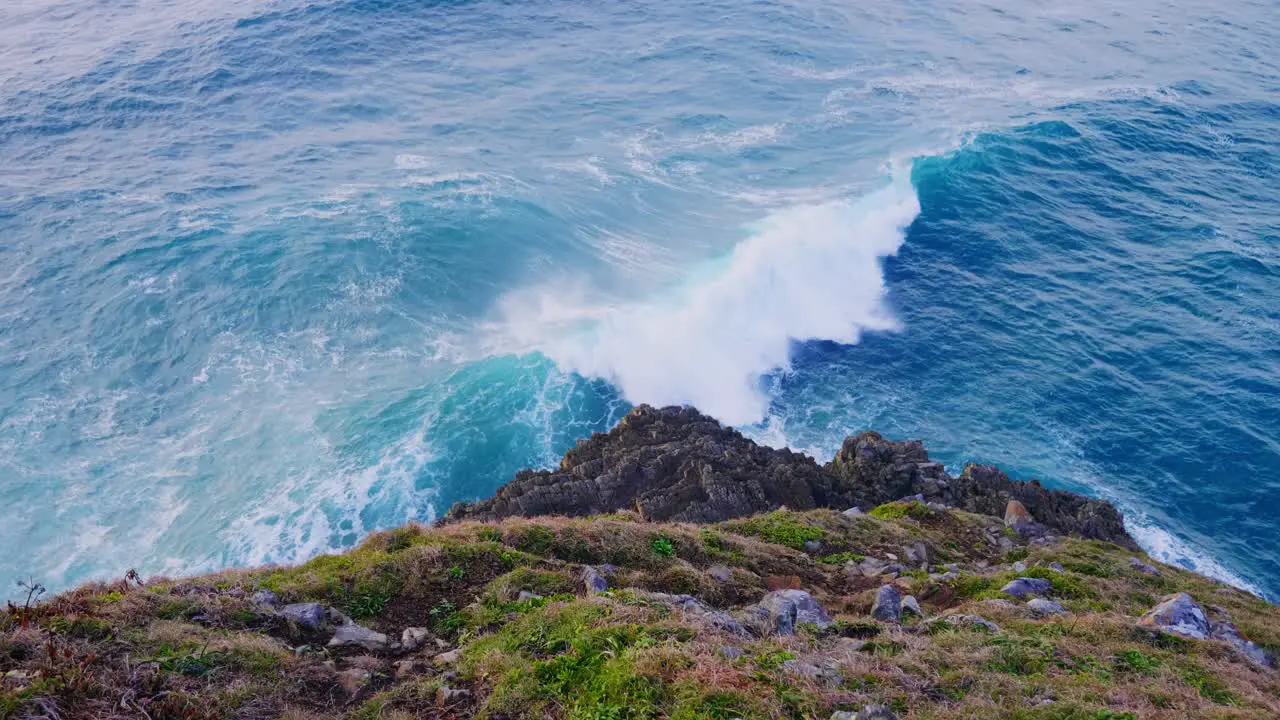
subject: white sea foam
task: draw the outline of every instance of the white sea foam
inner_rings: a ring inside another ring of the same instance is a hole
[[[1254,584],[1229,569],[1209,555],[1195,548],[1192,544],[1161,528],[1150,517],[1122,506],[1126,528],[1143,549],[1154,558],[1168,564],[1180,566],[1263,597],[1263,592]]]
[[[760,422],[770,402],[760,383],[761,376],[788,365],[792,342],[818,339],[855,344],[865,331],[888,331],[898,326],[886,304],[881,260],[901,247],[905,229],[919,213],[919,202],[903,168],[890,185],[857,200],[791,208],[772,213],[752,228],[752,233],[726,257],[654,299],[637,302],[601,301],[592,291],[567,292],[563,285],[514,293],[501,302],[502,330],[524,348],[541,350],[565,369],[610,381],[632,402],[694,405],[731,425]]]

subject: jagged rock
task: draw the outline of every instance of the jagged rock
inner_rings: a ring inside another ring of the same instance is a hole
[[[1262,667],[1275,670],[1277,666],[1276,658],[1266,650],[1241,634],[1238,629],[1231,621],[1225,610],[1215,606],[1209,608],[1210,638],[1225,642],[1233,647],[1244,657]]]
[[[1064,614],[1066,611],[1058,601],[1044,598],[1034,598],[1027,602],[1027,607],[1034,615],[1041,616]]]
[[[775,509],[783,505],[796,510],[851,506],[851,496],[833,476],[809,457],[786,449],[764,448],[692,408],[670,407],[659,409],[640,404],[607,434],[596,433],[567,452],[557,469],[549,471],[521,471],[491,498],[472,504],[457,504],[445,515],[444,522],[472,519],[494,520],[514,516],[558,515],[581,516],[631,509],[650,521],[716,522]]]
[[[721,564],[717,564],[710,566],[707,570],[707,574],[711,577],[719,582],[727,582],[732,579],[733,571],[729,566]]]
[[[403,630],[400,642],[401,648],[407,652],[411,652],[422,646],[427,640],[431,634],[427,628],[417,627],[411,627]]]
[[[1111,504],[1065,491],[1044,489],[1037,481],[1014,482],[994,467],[969,464],[958,478],[949,477],[940,463],[931,462],[920,441],[888,442],[872,431],[847,438],[831,462],[822,467],[807,456],[787,450],[762,447],[691,408],[670,407],[658,409],[642,404],[631,411],[613,430],[582,440],[565,455],[556,471],[521,471],[491,498],[472,504],[455,504],[440,522],[545,515],[583,516],[631,509],[651,521],[716,522],[786,507],[794,509],[872,507],[906,496],[982,514],[1002,517],[1011,499],[1020,503],[1035,522],[1053,530],[1116,543],[1136,551],[1138,547],[1124,529],[1120,515]]]
[[[1141,573],[1152,576],[1160,576],[1161,574],[1157,568],[1143,561],[1136,557],[1131,557],[1129,560],[1130,565],[1135,569]]]
[[[312,602],[313,603],[297,603],[284,606],[279,611],[281,616],[300,627],[312,630],[318,629],[324,626],[329,622],[330,616],[327,608],[321,604]]]
[[[901,595],[897,589],[890,585],[884,585],[878,591],[871,612],[872,617],[877,620],[887,622],[900,622],[902,614],[902,600]]]
[[[270,590],[261,590],[254,593],[251,599],[252,604],[273,608],[279,608],[281,604],[281,600],[277,594]]]
[[[583,566],[583,583],[588,594],[597,594],[605,592],[609,589],[609,581],[607,576],[612,574],[614,569],[610,566]]]
[[[903,614],[910,614],[920,618],[924,618],[925,614],[918,601],[914,596],[907,596],[902,599],[901,609]]]
[[[1019,599],[1023,599],[1030,595],[1037,595],[1047,593],[1052,587],[1052,583],[1048,580],[1040,578],[1018,577],[1001,588],[1002,592]]]
[[[823,547],[823,542],[816,540],[811,540],[803,542],[803,549],[810,554],[817,554],[821,552]]]
[[[348,694],[353,695],[357,693],[371,678],[372,674],[369,670],[361,668],[351,668],[334,673],[339,684]]]
[[[1211,631],[1205,610],[1186,593],[1178,593],[1167,597],[1156,606],[1143,615],[1137,622],[1138,626],[1193,639],[1206,639]]]
[[[371,651],[384,651],[388,649],[389,643],[388,637],[384,634],[373,631],[358,624],[349,620],[338,626],[333,637],[328,643],[328,647],[345,647],[358,646]]]
[[[807,591],[790,589],[770,592],[756,605],[745,611],[746,616],[765,631],[783,635],[794,634],[797,624],[813,624],[820,628],[827,628],[831,623],[831,617]]]

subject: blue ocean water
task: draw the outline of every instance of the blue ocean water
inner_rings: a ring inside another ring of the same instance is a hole
[[[865,428],[922,440],[953,469],[972,459],[1118,502],[1147,550],[1276,598],[1280,591],[1280,111],[1280,21],[1266,2],[869,2],[722,0],[614,3],[370,0],[104,0],[94,3],[12,0],[0,7],[0,537],[0,585],[31,576],[57,588],[135,568],[149,575],[291,560],[351,545],[370,530],[436,517],[452,502],[487,495],[520,467],[550,465],[581,435],[610,427],[633,402],[691,403],[761,440],[829,458],[845,434]]]

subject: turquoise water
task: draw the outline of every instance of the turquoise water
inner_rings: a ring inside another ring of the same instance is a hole
[[[610,427],[633,402],[691,403],[763,441],[829,457],[845,434],[869,427],[896,438],[919,437],[953,469],[972,459],[1117,501],[1150,552],[1280,597],[1280,257],[1280,23],[1267,3],[937,2],[638,2],[609,5],[551,2],[105,0],[95,3],[12,0],[0,8],[0,537],[0,584],[31,576],[55,588],[135,567],[146,574],[295,560],[353,544],[368,531],[438,516],[454,501],[485,496],[520,467],[552,465],[579,435]]]

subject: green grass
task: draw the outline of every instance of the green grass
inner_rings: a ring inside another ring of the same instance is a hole
[[[765,514],[756,516],[746,520],[729,522],[725,525],[726,529],[740,534],[757,537],[768,542],[799,550],[803,548],[805,542],[825,539],[827,532],[819,527],[814,526],[800,520],[796,514],[782,509]]]
[[[909,517],[918,520],[923,520],[930,517],[933,513],[925,504],[918,501],[895,501],[880,505],[872,509],[868,514],[874,517],[885,520],[895,520]]]
[[[817,560],[822,563],[842,565],[847,562],[851,561],[856,562],[861,562],[865,560],[865,556],[861,554],[850,552],[840,552],[819,557]]]
[[[651,548],[655,554],[665,557],[673,557],[676,553],[675,547],[670,539],[661,536],[654,539],[651,544]]]

